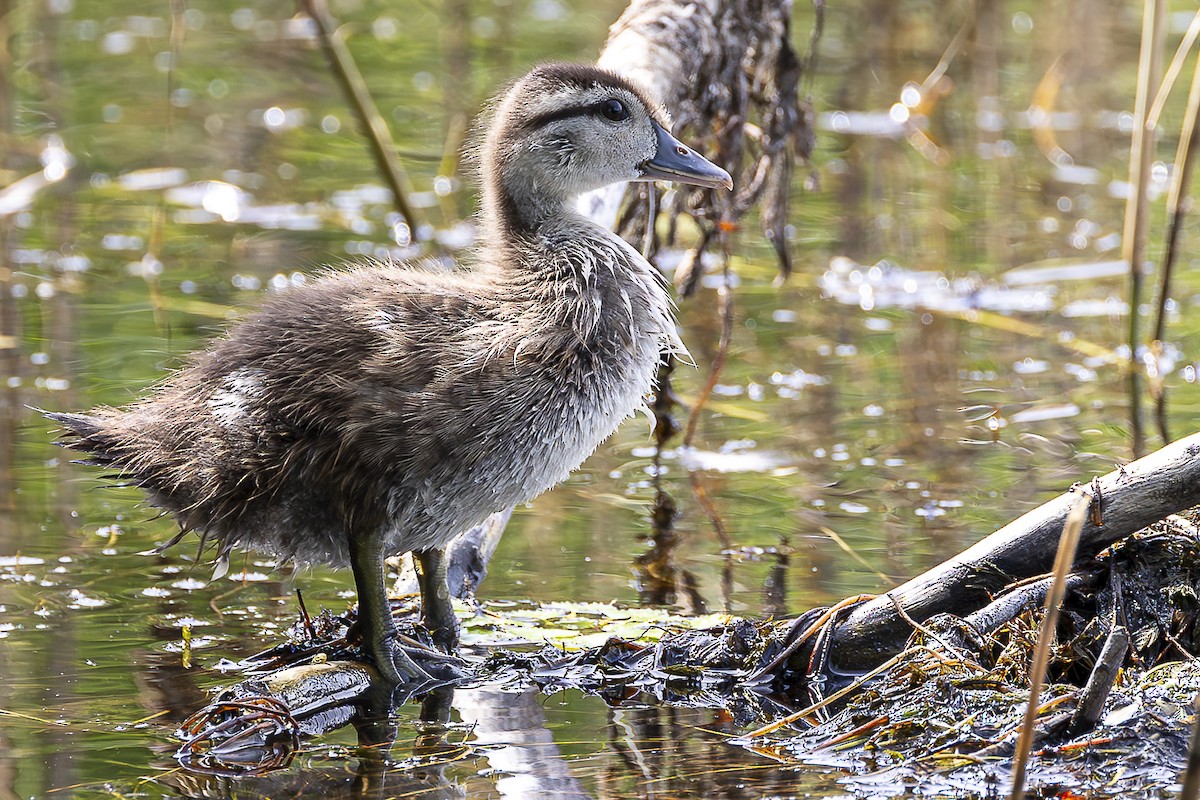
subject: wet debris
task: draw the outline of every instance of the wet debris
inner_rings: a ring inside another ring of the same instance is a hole
[[[1068,792],[1091,797],[1122,797],[1174,790],[1196,718],[1192,709],[1200,679],[1200,664],[1193,658],[1198,630],[1196,590],[1200,582],[1200,545],[1193,517],[1172,517],[1107,549],[1073,578],[1052,656],[1051,681],[1040,698],[1034,753],[1027,786],[1042,797]],[[846,784],[855,797],[883,797],[915,792],[923,796],[986,796],[988,787],[1008,788],[1010,761],[1028,696],[1028,666],[1041,616],[1040,599],[1028,584],[1010,590],[1024,600],[1004,623],[981,614],[963,618],[946,615],[928,621],[890,665],[837,704],[819,704],[791,722],[802,730],[745,737],[739,744],[783,763],[841,769],[847,773]],[[1003,596],[992,605],[1003,609]]]
[[[374,667],[364,662],[355,611],[335,615],[326,609],[311,617],[300,601],[300,616],[287,633],[287,641],[235,663],[223,662],[220,669],[243,672],[251,677],[219,691],[206,706],[190,716],[175,734],[181,742],[174,757],[192,772],[228,777],[263,773],[287,767],[303,736],[321,735],[364,718],[382,715],[390,703],[400,703],[465,676],[462,661],[435,648],[427,631],[413,621],[413,607],[404,601],[393,601],[401,647],[436,680],[428,685],[401,687],[399,696],[384,690]]]
[[[615,640],[579,653],[493,654],[488,666],[493,679],[522,672],[545,692],[573,688],[599,695],[612,704],[647,701],[726,708],[743,727],[765,719],[777,721],[734,742],[783,763],[842,770],[853,796],[882,797],[908,793],[933,796],[986,796],[990,788],[1006,792],[1012,755],[1028,696],[1028,673],[1048,581],[1036,578],[1011,585],[982,610],[963,616],[945,614],[918,624],[904,650],[866,674],[838,674],[824,652],[831,629],[858,598],[831,609],[816,609],[795,620],[752,622],[738,619],[706,630],[669,633],[652,645]],[[1192,654],[1200,650],[1200,536],[1195,512],[1166,519],[1082,562],[1071,576],[1051,658],[1050,681],[1040,700],[1029,788],[1043,795],[1068,792],[1100,798],[1173,789],[1186,756],[1200,669]]]
[[[614,638],[600,646],[567,655],[550,647],[533,654],[496,651],[482,665],[481,674],[493,680],[503,680],[517,674],[546,693],[572,689],[599,696],[614,707],[639,698],[684,706],[727,708],[740,724],[746,725],[787,708],[752,690],[745,681],[755,665],[769,658],[772,649],[779,647],[773,634],[777,623],[737,619],[710,629],[669,633],[659,641],[647,644]]]
[[[278,668],[264,675],[256,675],[220,691],[206,706],[190,716],[175,733],[181,743],[174,756],[182,765],[194,772],[225,776],[259,774],[286,767],[299,746],[301,736],[312,736],[331,731],[353,721],[360,714],[359,701],[368,696],[379,679],[373,668],[360,662],[345,660],[329,661],[318,655],[308,663]],[[245,664],[248,671],[260,671],[265,663],[278,663],[294,657],[296,648],[289,643],[273,650],[293,651]]]
[[[286,641],[237,662],[223,662],[219,668],[229,671],[240,671],[253,675],[276,675],[279,671],[309,664],[338,661],[363,661],[363,654],[356,608],[338,615],[323,609],[318,615],[310,616],[301,601],[299,618],[286,632]],[[461,660],[438,649],[426,629],[416,621],[416,606],[406,598],[392,600],[392,611],[398,631],[399,646],[430,674],[441,680],[451,680],[462,677]]]
[[[449,683],[513,687],[534,685],[546,693],[572,689],[599,696],[612,706],[648,702],[726,709],[741,727],[762,726],[733,743],[782,763],[842,770],[853,797],[881,797],[904,793],[983,797],[990,787],[1004,787],[1028,695],[1028,669],[1042,614],[1047,579],[1012,584],[985,607],[963,616],[943,614],[918,624],[903,651],[866,673],[838,673],[829,657],[831,630],[865,598],[855,598],[787,620],[728,619],[703,629],[688,630],[663,622],[657,642],[610,637],[604,643],[572,653],[554,645],[523,649],[469,648],[461,661],[436,651],[408,616],[398,616],[410,655]],[[1035,746],[1028,781],[1031,791],[1110,797],[1173,788],[1186,755],[1200,670],[1192,654],[1200,650],[1200,532],[1195,512],[1165,520],[1125,539],[1076,567],[1060,617],[1047,686],[1039,702]],[[324,732],[357,718],[374,684],[372,668],[348,659],[357,658],[354,615],[322,614],[296,622],[289,642],[241,663],[243,670],[267,671],[223,692],[181,728],[179,759],[188,768],[233,775],[285,765],[301,736]],[[493,613],[490,624],[501,625],[504,616]]]
[[[253,774],[287,767],[299,745],[300,726],[285,702],[269,695],[264,693],[233,699],[215,701],[187,719],[176,735],[183,741],[175,756],[181,763],[193,771],[226,775]]]

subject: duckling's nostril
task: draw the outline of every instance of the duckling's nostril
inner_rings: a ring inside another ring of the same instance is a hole
[[[689,149],[681,145],[675,148],[677,154],[681,156],[686,156],[690,154]]]

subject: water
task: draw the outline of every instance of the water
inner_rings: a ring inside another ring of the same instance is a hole
[[[1105,472],[1130,453],[1122,351],[1128,299],[1118,261],[1137,21],[1126,7],[992,5],[942,77],[919,89],[962,25],[918,1],[832,6],[816,72],[804,85],[821,116],[812,192],[797,188],[790,242],[798,274],[777,289],[771,257],[751,222],[738,238],[732,356],[698,424],[694,450],[668,453],[664,481],[681,508],[676,566],[688,572],[704,609],[744,615],[794,613],[859,592],[876,592],[936,563],[1074,482]],[[206,4],[183,12],[181,45],[171,48],[172,19],[163,5],[57,1],[0,8],[13,62],[0,68],[0,186],[0,349],[0,792],[15,797],[229,794],[236,788],[178,772],[170,733],[225,677],[213,665],[261,649],[292,621],[297,586],[312,606],[346,607],[350,576],[316,569],[294,577],[253,555],[235,559],[228,578],[212,584],[186,544],[162,556],[138,555],[173,533],[133,491],[106,489],[49,443],[49,426],[25,406],[64,410],[128,402],[265,294],[350,258],[407,254],[415,232],[398,223],[332,78],[284,4]],[[369,779],[397,796],[520,797],[528,762],[546,758],[560,797],[838,796],[836,774],[798,773],[723,743],[739,731],[721,712],[642,705],[615,709],[580,695],[523,698],[462,694],[448,739],[469,746],[426,762],[408,760],[418,728],[416,706],[400,709],[396,765]],[[536,60],[594,54],[622,3],[475,2],[466,28],[434,3],[344,4],[333,11],[352,24],[351,48],[397,138],[418,193],[414,201],[451,252],[467,246],[473,195],[455,166],[461,115]],[[652,465],[645,420],[632,420],[566,484],[516,512],[480,594],[482,601],[639,601],[633,563],[646,549]],[[1168,326],[1167,417],[1175,436],[1194,430],[1200,409],[1195,387],[1198,275],[1191,267],[1189,222]],[[362,765],[349,729],[310,742],[287,771],[237,785],[241,794],[351,794]],[[699,367],[678,370],[675,385],[686,403],[697,395],[717,348],[716,275],[681,307],[684,335]],[[1182,102],[1168,104],[1162,158],[1172,151]],[[1157,259],[1162,238],[1161,200],[1151,216],[1151,256]],[[1059,60],[1057,92],[1047,75],[1064,42],[1088,41]],[[181,630],[195,636],[194,668],[181,666]],[[798,7],[795,34],[804,48],[812,11]],[[505,713],[521,718],[519,729],[488,730]],[[1161,195],[1168,166],[1157,164],[1153,191]],[[468,41],[469,67],[454,53]]]

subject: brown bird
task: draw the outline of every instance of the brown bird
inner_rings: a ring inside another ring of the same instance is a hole
[[[281,559],[352,567],[358,595],[364,648],[389,683],[421,682],[428,677],[397,645],[385,585],[384,558],[412,550],[421,565],[423,616],[438,643],[452,649],[459,633],[445,582],[444,547],[451,538],[496,512],[530,500],[566,477],[641,404],[653,382],[661,352],[680,348],[670,299],[660,276],[634,248],[574,210],[579,194],[617,182],[663,180],[732,189],[731,176],[673,138],[657,105],[626,79],[590,66],[548,63],[533,70],[501,96],[483,148],[481,243],[473,267],[453,273],[376,263],[336,272],[273,297],[171,376],[153,394],[122,409],[98,408],[86,414],[44,412],[66,430],[62,444],[92,454],[89,463],[113,468],[178,520],[181,530],[164,548],[191,530],[216,543],[219,564],[235,546],[265,551]]]

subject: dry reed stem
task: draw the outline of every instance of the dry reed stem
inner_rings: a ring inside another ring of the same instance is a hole
[[[1148,114],[1147,125],[1156,130],[1163,110],[1185,61],[1200,33],[1200,11],[1196,11],[1184,36],[1177,48],[1156,95],[1153,103]]]
[[[892,658],[863,675],[848,686],[809,706],[750,732],[739,738],[751,739],[766,735],[802,719],[829,705],[839,699],[861,688],[870,680],[884,673],[901,662],[903,658],[908,651]]]
[[[1129,266],[1130,273],[1128,344],[1130,351],[1128,382],[1132,451],[1136,459],[1144,455],[1145,445],[1141,405],[1141,375],[1137,355],[1141,339],[1138,312],[1142,294],[1142,264],[1144,259],[1145,233],[1148,207],[1146,191],[1153,152],[1153,128],[1149,127],[1148,115],[1152,91],[1159,83],[1165,27],[1166,0],[1145,0],[1133,130],[1130,153],[1130,194],[1127,201],[1122,240],[1122,257]]]
[[[946,73],[953,61],[960,52],[967,41],[976,24],[977,18],[977,11],[973,3],[968,8],[967,16],[934,68],[921,83],[919,90],[922,99],[928,97],[936,85]]]
[[[438,175],[451,178],[458,172],[463,144],[466,138],[469,126],[467,115],[460,113],[456,113],[449,117],[441,158],[438,167]],[[458,192],[438,193],[437,197],[441,210],[443,225],[448,226],[461,217],[461,211],[456,199]]]
[[[907,649],[858,677],[849,685],[806,707],[739,737],[739,739],[751,739],[766,735],[808,716],[861,689],[872,680],[911,658],[918,653],[925,653],[943,664],[959,666],[970,669],[981,670],[978,665],[947,658],[941,653],[925,645],[917,645]]]
[[[1014,756],[1011,799],[1018,800],[1023,797],[1026,769],[1036,730],[1036,720],[1039,710],[1039,699],[1044,682],[1056,629],[1060,605],[1065,595],[1067,578],[1073,566],[1081,531],[1094,495],[1089,489],[1083,489],[1067,516],[1060,539],[1053,572],[1053,582],[1046,596],[1045,611],[1031,665],[1029,696]]]
[[[818,525],[817,529],[831,540],[844,552],[866,571],[873,574],[880,579],[883,584],[895,587],[896,583],[894,579],[879,570],[853,548],[846,540],[833,530],[823,525]]]

